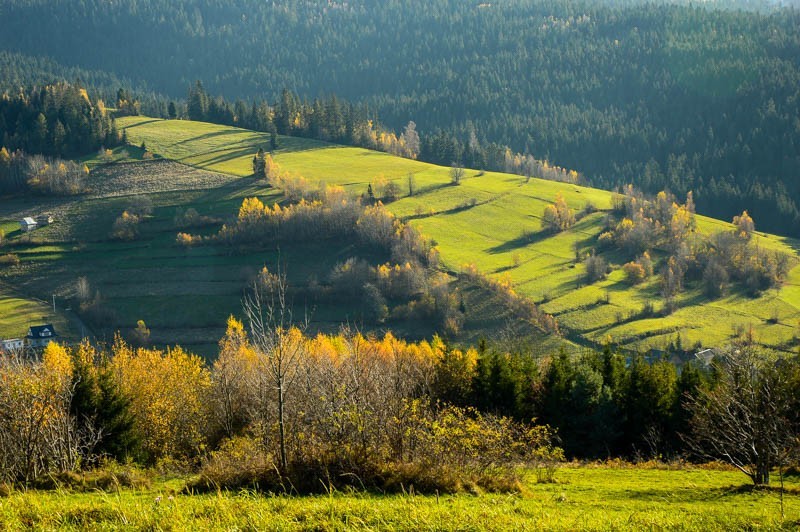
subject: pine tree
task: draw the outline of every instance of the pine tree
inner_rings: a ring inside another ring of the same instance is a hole
[[[207,119],[209,105],[208,96],[201,82],[197,80],[192,88],[190,87],[188,96],[187,107],[188,116],[190,120],[202,121]]]
[[[265,151],[260,147],[258,151],[254,157],[252,162],[253,168],[253,176],[257,179],[267,179],[267,169]]]
[[[277,150],[278,149],[277,132],[275,128],[274,124],[270,124],[270,151],[273,152]]]

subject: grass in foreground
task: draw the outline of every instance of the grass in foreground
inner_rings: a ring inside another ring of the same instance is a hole
[[[356,530],[610,530],[673,529],[677,530],[796,529],[800,524],[800,480],[793,478],[786,484],[791,492],[785,496],[785,519],[781,519],[778,495],[776,491],[755,491],[741,487],[744,477],[737,472],[696,469],[662,470],[658,469],[566,467],[558,471],[556,484],[526,484],[524,493],[516,495],[494,495],[417,496],[410,487],[406,495],[386,496],[359,493],[301,497],[263,496],[248,492],[236,494],[178,495],[182,482],[163,481],[146,490],[123,490],[119,493],[17,492],[0,501],[0,527],[7,529],[35,528],[52,529],[148,529],[187,530],[191,529]]]

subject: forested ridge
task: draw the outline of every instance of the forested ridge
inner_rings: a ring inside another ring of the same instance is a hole
[[[796,10],[736,11],[686,5],[512,0],[482,4],[441,0],[433,2],[274,2],[256,5],[240,0],[231,2],[150,0],[133,3],[110,3],[93,0],[54,3],[35,0],[6,0],[0,4],[0,15],[5,22],[0,48],[50,57],[61,63],[108,71],[173,96],[184,96],[187,85],[201,78],[211,94],[275,101],[284,87],[311,98],[334,93],[350,101],[368,103],[388,126],[398,131],[411,119],[425,135],[441,129],[458,136],[463,144],[497,142],[583,173],[591,184],[610,188],[630,181],[650,193],[666,188],[681,196],[692,189],[700,212],[725,218],[748,208],[766,230],[794,234],[799,226],[797,173],[800,169],[798,89],[800,85],[800,15]]]

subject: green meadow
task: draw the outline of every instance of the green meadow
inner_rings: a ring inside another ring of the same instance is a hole
[[[796,348],[800,334],[800,267],[797,260],[800,241],[759,233],[756,240],[762,249],[783,251],[793,256],[793,267],[784,286],[753,299],[734,289],[718,300],[708,300],[698,288],[686,290],[678,297],[678,310],[667,317],[639,317],[645,303],[652,303],[657,313],[663,307],[656,276],[636,287],[627,286],[619,269],[625,259],[612,252],[603,255],[616,270],[602,281],[586,286],[582,262],[575,260],[576,250],[585,255],[594,247],[612,198],[609,192],[574,185],[498,173],[467,170],[461,186],[450,185],[449,169],[360,148],[344,147],[311,140],[281,137],[274,158],[283,170],[314,183],[338,184],[356,193],[364,193],[370,183],[377,191],[384,182],[396,181],[402,197],[388,206],[394,213],[417,226],[438,244],[445,268],[457,273],[467,263],[492,276],[509,276],[517,290],[557,317],[568,338],[579,343],[613,342],[634,349],[661,347],[680,338],[682,345],[719,345],[749,330],[761,344],[782,351]],[[185,121],[166,121],[140,117],[127,117],[119,120],[134,145],[144,142],[152,153],[196,167],[243,177],[251,173],[251,158],[258,147],[268,148],[268,135],[225,126]],[[590,203],[599,211],[587,216],[567,232],[552,235],[541,232],[542,210],[560,193],[577,212]],[[730,229],[729,223],[698,216],[698,231],[705,233]],[[413,178],[416,194],[408,196],[409,175]]]
[[[180,344],[212,355],[228,314],[239,312],[244,286],[263,265],[288,264],[291,284],[305,288],[325,277],[334,265],[356,252],[348,242],[298,243],[263,252],[238,255],[218,246],[179,247],[176,242],[175,214],[190,207],[219,223],[193,232],[208,234],[236,213],[243,198],[254,195],[269,203],[280,200],[280,192],[249,179],[254,151],[270,146],[268,135],[231,127],[188,121],[170,121],[141,117],[122,117],[117,124],[126,131],[131,146],[114,150],[111,166],[96,156],[83,159],[92,169],[89,194],[81,197],[46,200],[41,205],[21,198],[0,202],[0,225],[9,243],[4,249],[20,257],[20,266],[0,266],[0,335],[23,335],[28,323],[39,320],[46,305],[35,302],[57,295],[57,302],[72,296],[78,277],[85,277],[123,331],[144,319],[156,344]],[[734,289],[719,299],[708,300],[697,287],[686,290],[677,297],[678,309],[666,317],[644,315],[641,310],[651,303],[657,315],[663,306],[657,275],[635,288],[625,283],[621,266],[627,259],[614,251],[602,254],[615,270],[604,280],[586,285],[584,265],[575,257],[592,251],[611,203],[611,193],[581,186],[507,174],[467,170],[459,187],[450,184],[450,169],[360,148],[344,147],[307,139],[281,137],[274,158],[284,172],[314,184],[340,185],[356,194],[365,193],[370,183],[378,196],[386,182],[395,181],[401,196],[387,206],[392,212],[416,226],[439,246],[444,268],[455,275],[471,264],[487,275],[511,279],[514,289],[557,318],[565,340],[549,339],[545,345],[594,345],[610,342],[632,349],[660,348],[679,340],[683,346],[722,344],[749,330],[762,345],[781,351],[796,350],[800,333],[800,241],[759,233],[756,238],[760,248],[791,254],[794,266],[783,286],[753,299]],[[506,325],[508,319],[486,292],[462,285],[468,318],[461,341],[471,342]],[[139,237],[131,242],[110,241],[111,226],[134,196],[148,196],[154,209],[139,226]],[[560,193],[577,212],[589,204],[596,209],[568,231],[553,235],[541,231],[541,214]],[[342,321],[359,324],[359,309],[350,304],[321,304],[307,297],[294,303],[308,313],[319,330],[332,330]],[[16,219],[45,211],[54,212],[57,222],[26,236],[19,233]],[[432,334],[429,323],[411,322],[394,325],[398,333],[417,339]],[[699,232],[729,230],[729,223],[698,216]],[[54,317],[69,335],[77,333],[62,304]],[[142,142],[156,160],[143,161]],[[109,341],[114,331],[95,331]],[[409,196],[409,181],[413,182],[414,194]]]
[[[253,492],[179,495],[183,484],[181,479],[159,480],[147,489],[124,489],[114,492],[71,492],[67,490],[14,492],[0,500],[0,528],[8,530],[30,529],[99,530],[384,530],[685,530],[697,531],[748,530],[793,530],[800,525],[800,483],[795,476],[787,480],[783,518],[778,490],[753,490],[742,486],[743,474],[729,471],[696,469],[662,469],[566,466],[557,471],[555,484],[538,484],[528,478],[519,494],[416,495],[411,485],[405,494],[392,495],[334,492],[326,495],[305,497],[261,495]]]
[[[46,323],[52,323],[58,334],[65,334],[69,337],[75,328],[68,320],[65,314],[57,310],[54,314],[52,304],[25,296],[16,293],[4,284],[0,284],[0,338],[20,338],[26,335],[29,327]]]
[[[295,242],[260,251],[235,252],[227,247],[210,245],[187,248],[177,245],[175,214],[190,207],[214,220],[209,227],[185,229],[194,233],[213,234],[222,222],[235,215],[244,197],[257,196],[269,203],[280,200],[280,192],[249,180],[201,170],[165,160],[142,162],[134,150],[127,148],[127,163],[108,165],[89,160],[94,167],[87,196],[65,199],[41,206],[21,198],[0,203],[0,218],[10,238],[7,250],[19,257],[20,265],[0,268],[0,334],[4,337],[24,336],[28,326],[46,319],[54,321],[60,333],[72,340],[82,333],[72,308],[78,278],[85,278],[114,325],[94,327],[98,339],[111,342],[116,328],[127,334],[142,319],[151,331],[151,341],[157,345],[180,345],[207,357],[214,357],[228,314],[241,314],[241,301],[246,287],[265,264],[273,270],[278,263],[286,265],[290,285],[298,290],[292,301],[297,318],[309,318],[310,331],[334,332],[344,323],[380,333],[384,329],[363,324],[363,309],[359,302],[318,300],[309,288],[314,282],[325,281],[335,265],[356,254],[379,262],[386,258],[369,256],[349,242],[329,241],[309,243]],[[506,324],[508,311],[501,307],[499,300],[478,287],[460,282],[463,299],[470,309],[459,342],[472,343]],[[115,218],[140,196],[148,196],[153,209],[138,226],[139,235],[135,241],[115,241],[109,238]],[[397,334],[414,339],[429,337],[435,332],[430,323],[411,319],[397,319],[387,324]],[[56,223],[21,236],[15,219],[46,210],[55,214]],[[541,349],[551,349],[563,343],[559,338],[536,338]],[[36,300],[49,298],[56,293],[57,313],[52,317],[52,308]]]

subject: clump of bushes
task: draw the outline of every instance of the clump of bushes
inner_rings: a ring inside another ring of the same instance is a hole
[[[140,217],[126,210],[115,220],[112,229],[111,236],[113,239],[127,241],[134,240],[139,236],[138,227],[140,221]]]
[[[574,211],[568,206],[562,195],[558,193],[554,203],[545,207],[542,218],[542,227],[544,230],[556,233],[567,229],[573,226],[576,220]]]
[[[0,266],[14,266],[20,263],[19,255],[10,253],[8,254],[0,255]]]
[[[266,451],[261,441],[251,436],[238,436],[226,441],[203,463],[198,476],[187,484],[187,492],[245,488],[269,491],[311,493],[347,488],[366,489],[381,492],[399,492],[410,489],[423,493],[491,492],[514,492],[520,490],[520,468],[535,466],[544,482],[552,479],[555,464],[563,460],[563,451],[552,444],[552,433],[546,426],[527,427],[504,417],[482,414],[473,409],[434,405],[425,400],[406,400],[384,431],[372,431],[369,427],[379,420],[366,414],[367,440],[358,445],[341,446],[324,438],[325,431],[334,427],[316,426],[306,430],[304,435],[308,442],[285,471],[281,471],[274,457]]]
[[[592,254],[584,260],[587,282],[592,283],[605,278],[608,272],[608,265],[604,258],[598,255]]]
[[[181,207],[177,209],[174,219],[175,226],[178,228],[193,228],[206,226],[221,223],[220,219],[209,216],[200,215],[196,209],[190,207],[184,211]]]

